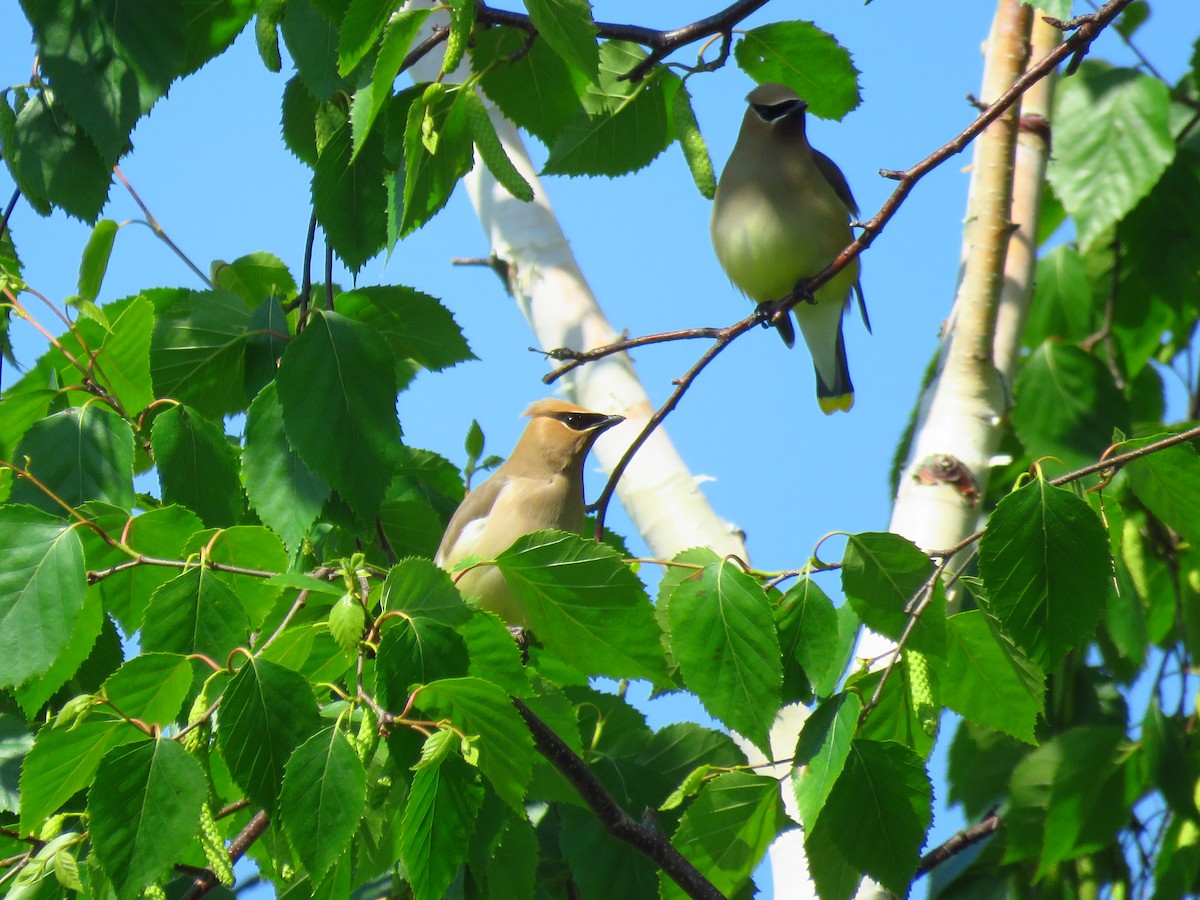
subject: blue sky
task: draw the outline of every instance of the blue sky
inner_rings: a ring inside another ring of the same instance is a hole
[[[926,176],[864,257],[862,279],[875,333],[868,336],[856,315],[847,319],[845,337],[858,400],[851,414],[826,417],[817,410],[810,359],[801,348],[789,353],[774,334],[757,330],[738,340],[704,373],[666,425],[717,512],[744,530],[752,560],[759,569],[798,568],[826,532],[886,530],[890,513],[888,470],[955,288],[970,151]],[[288,75],[265,71],[248,32],[225,54],[173,90],[133,132],[134,150],[121,167],[170,236],[200,267],[262,249],[278,255],[298,274],[309,215],[309,174],[279,140],[279,97]],[[801,4],[773,2],[746,23],[761,24],[790,14],[811,19],[849,48],[861,73],[863,104],[840,123],[811,121],[810,140],[840,164],[867,218],[894,188],[877,170],[907,168],[959,132],[975,115],[965,96],[979,89],[982,44],[992,15],[992,4],[942,0],[861,4],[823,0]],[[678,149],[674,146],[641,172],[617,180],[549,178],[545,186],[582,268],[614,327],[635,334],[732,323],[750,311],[715,262],[708,240],[709,202],[697,193]],[[398,402],[406,440],[463,463],[463,437],[473,417],[483,426],[489,452],[506,454],[519,434],[523,407],[550,392],[539,380],[547,370],[520,315],[489,270],[451,266],[451,258],[487,255],[485,240],[461,188],[438,218],[397,248],[390,260],[375,259],[359,275],[359,284],[403,283],[438,297],[451,309],[480,360],[440,374],[423,373]],[[55,301],[74,293],[78,257],[91,229],[59,214],[44,220],[20,204],[11,221],[28,283]],[[121,229],[100,300],[116,299],[152,285],[201,286],[145,226]],[[732,147],[751,81],[733,65],[689,81],[699,122],[719,171]],[[1135,41],[1162,73],[1177,79],[1190,58],[1194,2],[1160,2]],[[718,2],[596,0],[596,18],[670,28],[716,10]],[[633,358],[653,401],[661,402],[702,350],[689,342],[641,349]],[[15,2],[0,4],[0,84],[26,83],[33,59],[27,26]],[[127,192],[115,185],[105,215],[119,221],[141,217]],[[1131,66],[1135,58],[1113,35],[1102,38],[1092,56]],[[31,363],[42,347],[27,325],[13,326],[19,359]],[[932,844],[959,827],[939,798]],[[632,537],[627,518],[614,513],[608,524]],[[0,202],[13,190],[6,169],[0,168]],[[596,495],[603,480],[589,474],[589,497]],[[831,544],[821,555],[836,558],[841,548]],[[530,139],[535,160],[545,152]],[[834,575],[821,583],[836,593]],[[34,312],[49,327],[52,316]]]

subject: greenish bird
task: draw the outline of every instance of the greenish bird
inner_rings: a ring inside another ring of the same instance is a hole
[[[832,161],[809,144],[806,133],[806,102],[785,85],[761,84],[750,93],[740,133],[716,189],[710,225],[711,238],[720,264],[735,286],[758,304],[774,303],[790,295],[800,281],[818,275],[853,240],[849,222],[859,212],[844,175]],[[800,303],[792,309],[814,362],[819,407],[825,414],[851,409],[855,397],[846,359],[842,322],[852,292],[857,295],[866,327],[870,330],[859,281],[860,263],[856,257],[809,300]],[[794,332],[790,315],[779,322],[777,328],[788,347],[794,346]]]

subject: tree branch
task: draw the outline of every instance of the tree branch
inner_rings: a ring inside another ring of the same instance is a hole
[[[1094,14],[1079,17],[1070,23],[1078,29],[1014,81],[1007,91],[980,113],[972,123],[952,139],[905,171],[881,171],[884,176],[898,180],[899,184],[875,215],[861,225],[862,233],[837,256],[822,272],[798,285],[790,296],[781,300],[765,311],[760,310],[724,329],[686,329],[618,341],[587,351],[559,348],[550,352],[550,357],[566,356],[570,361],[548,374],[543,380],[550,383],[581,364],[622,352],[637,346],[713,335],[715,343],[677,383],[678,387],[648,421],[641,432],[613,469],[597,503],[598,527],[602,527],[607,508],[619,480],[635,452],[674,408],[700,371],[732,341],[761,321],[774,322],[827,283],[875,240],[921,178],[966,147],[993,122],[1002,116],[1029,89],[1051,73],[1064,58],[1083,54],[1104,29],[1132,0],[1111,0]]]
[[[265,832],[270,823],[266,810],[259,810],[249,821],[239,834],[232,840],[227,851],[231,863],[236,863],[256,840]],[[195,879],[192,884],[181,896],[181,900],[196,900],[209,892],[220,884],[216,875],[209,870],[203,870]]]
[[[960,552],[972,546],[981,539],[986,531],[982,529],[974,532],[950,548],[929,553],[929,558],[938,560],[938,568],[910,600],[909,620],[894,647],[887,651],[892,656],[870,699],[860,715],[860,722],[865,721],[878,704],[884,687],[917,621],[932,599],[935,581],[944,571],[950,560]],[[1076,481],[1093,474],[1104,473],[1110,478],[1124,465],[1176,445],[1194,440],[1200,440],[1200,426],[1195,426],[1170,436],[1127,452],[1103,459],[1047,481],[1052,486],[1060,486]],[[919,596],[917,603],[911,603]]]
[[[678,48],[707,37],[720,34],[728,38],[737,24],[766,4],[767,0],[739,0],[723,10],[688,25],[672,29],[662,30],[627,24],[599,22],[595,23],[598,35],[609,40],[622,40],[640,44],[650,49],[649,55],[628,72],[619,76],[619,80],[639,81],[661,60]],[[495,9],[481,3],[477,10],[477,21],[494,25],[505,25],[521,29],[532,35],[537,35],[537,30],[529,16],[525,14]]]
[[[723,900],[723,896],[694,865],[675,849],[654,821],[650,809],[640,824],[626,813],[592,773],[587,766],[553,730],[517,698],[511,697],[511,702],[524,720],[532,735],[538,752],[551,763],[575,789],[608,833],[642,853],[658,865],[688,896],[702,900]]]
[[[991,835],[1003,825],[1003,820],[993,811],[987,815],[978,823],[954,834],[945,842],[922,857],[918,864],[914,880],[927,874],[936,867]]]

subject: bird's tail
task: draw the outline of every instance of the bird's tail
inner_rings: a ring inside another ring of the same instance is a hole
[[[814,365],[816,374],[818,403],[822,411],[827,415],[837,411],[850,411],[854,402],[854,391],[849,372],[840,320],[837,332],[836,351],[830,371],[823,376],[820,366]]]
[[[848,368],[843,333],[843,315],[848,306],[849,296],[840,302],[832,302],[828,297],[815,304],[802,304],[796,308],[796,318],[813,359],[816,373],[818,402],[822,411],[828,415],[838,410],[849,411],[853,404],[853,387]]]

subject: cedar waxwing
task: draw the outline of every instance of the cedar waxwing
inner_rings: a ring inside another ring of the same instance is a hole
[[[805,129],[806,102],[788,87],[762,83],[751,92],[739,136],[717,186],[709,230],[719,262],[735,286],[760,305],[790,296],[799,281],[817,275],[852,241],[849,219],[859,211],[843,174],[829,158],[809,145]],[[857,257],[815,293],[814,302],[802,302],[793,308],[816,369],[818,402],[824,413],[852,408],[853,388],[848,370],[841,324],[852,290],[856,293],[869,331],[859,283],[859,263]],[[789,348],[795,343],[790,316],[779,321],[778,330]]]
[[[466,496],[449,521],[434,560],[437,565],[447,570],[466,557],[493,559],[523,535],[545,529],[556,529],[580,535],[584,526],[583,463],[589,450],[600,433],[624,420],[623,416],[597,413],[555,398],[534,402],[523,414],[531,418],[509,458],[485,481]],[[480,566],[466,571],[457,582],[464,594],[478,597],[480,607],[500,615],[510,625],[527,626],[525,612],[512,595],[496,566]]]

